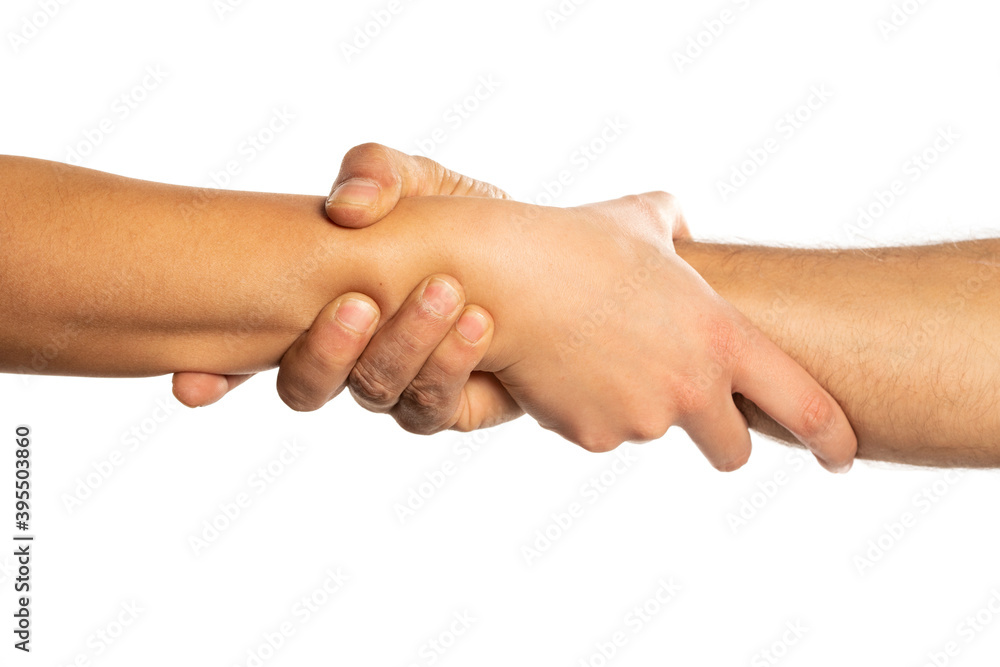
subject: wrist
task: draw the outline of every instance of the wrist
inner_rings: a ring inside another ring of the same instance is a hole
[[[768,259],[771,248],[734,245],[683,240],[674,242],[678,255],[694,268],[719,295],[730,303],[770,338],[778,343],[782,335],[781,317],[797,299],[788,276],[777,274]]]
[[[511,237],[511,219],[523,205],[508,201],[458,197],[420,197],[401,200],[390,214],[372,226],[357,230],[342,230],[350,239],[352,280],[349,290],[366,294],[376,301],[380,310],[380,326],[392,317],[415,286],[429,274],[448,274],[464,287],[466,304],[475,304],[487,310],[494,319],[495,329],[491,346],[477,370],[499,371],[517,359],[516,341],[521,339],[525,316],[519,303],[525,289],[522,283],[524,262],[519,247],[524,240]]]

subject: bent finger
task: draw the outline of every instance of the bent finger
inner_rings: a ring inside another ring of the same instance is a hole
[[[807,448],[813,452],[822,466],[832,472],[845,472],[850,469],[857,451],[857,439],[845,414],[832,396],[801,366],[761,333],[754,337],[734,374],[733,392],[742,394],[792,434]]]
[[[342,390],[346,378],[372,336],[378,317],[378,306],[364,294],[348,293],[330,303],[320,312],[310,329],[299,336],[282,357],[277,378],[277,388],[279,395],[288,406],[297,411],[311,411],[322,407]]]
[[[731,394],[718,397],[708,408],[686,420],[681,426],[703,454],[716,469],[725,472],[733,471],[743,466],[749,458],[751,450],[751,439],[746,421],[733,402]]]
[[[363,407],[374,412],[389,412],[396,404],[400,396],[417,375],[440,342],[445,338],[461,311],[464,295],[460,284],[453,278],[443,275],[435,275],[427,278],[413,291],[391,320],[384,325],[361,355],[348,377],[348,385],[356,401]]]
[[[492,318],[483,310],[475,306],[468,306],[462,313],[454,325],[430,355],[415,377],[403,391],[392,411],[394,418],[405,430],[421,434],[431,434],[452,427],[459,418],[464,388],[472,372],[482,359],[488,349],[493,330]]]

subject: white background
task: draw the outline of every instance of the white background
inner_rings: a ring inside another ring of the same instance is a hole
[[[960,477],[859,462],[848,476],[834,477],[797,452],[758,438],[749,464],[733,475],[714,472],[679,429],[658,442],[619,450],[634,460],[623,475],[609,473],[618,454],[590,455],[524,420],[477,435],[408,436],[386,417],[364,413],[346,396],[315,414],[295,414],[277,400],[273,373],[259,376],[214,407],[188,411],[171,399],[168,377],[134,380],[0,377],[0,432],[10,447],[16,424],[31,424],[34,436],[34,651],[28,656],[12,650],[12,549],[2,548],[2,664],[63,665],[477,665],[924,665],[992,665],[1000,651],[999,589],[996,473],[975,471]],[[241,168],[230,188],[325,195],[349,147],[373,140],[413,153],[439,127],[447,134],[431,157],[532,201],[565,169],[573,180],[552,202],[563,206],[661,188],[679,196],[696,237],[818,245],[870,244],[990,235],[996,224],[1000,4],[986,1],[928,2],[888,35],[879,26],[894,13],[889,0],[660,2],[590,0],[553,26],[552,2],[403,1],[399,12],[350,60],[343,50],[388,2],[247,1],[222,15],[211,0],[146,3],[106,0],[66,3],[47,19],[35,0],[5,0],[1,21],[2,152],[66,161],[75,149],[86,166],[147,179],[202,186],[234,159]],[[780,149],[725,201],[717,187],[771,136]],[[189,541],[244,491],[253,502],[197,556]],[[960,138],[914,181],[904,174],[907,162],[949,126]],[[412,493],[450,461],[457,471],[404,523],[395,509]],[[857,214],[899,177],[907,191],[858,236]],[[291,440],[305,449],[260,493],[251,478]],[[790,137],[778,125],[823,85],[833,94]],[[297,606],[339,568],[350,580],[305,619]],[[266,128],[276,108],[295,118],[251,159],[243,143]],[[616,118],[626,129],[585,160],[579,151]],[[275,653],[263,639],[287,621],[295,632]],[[546,529],[557,538],[530,564],[524,553]],[[476,619],[453,643],[448,635],[455,613]],[[143,610],[123,632],[115,624],[124,603]],[[93,475],[117,449],[124,459],[106,480]],[[100,486],[70,510],[66,502],[89,478]],[[552,525],[574,502],[584,509],[567,530]],[[680,587],[669,603],[654,601],[662,578]],[[609,661],[599,651],[618,631],[627,639]],[[705,26],[725,9],[733,20],[713,37]],[[691,38],[705,44],[690,64],[677,65]],[[106,117],[112,125],[96,147],[85,144]],[[481,76],[498,82],[497,90],[474,99]],[[584,486],[604,474],[609,486],[596,496]],[[633,608],[650,600],[648,622],[636,623]],[[13,463],[4,455],[2,485],[13,484]],[[455,103],[471,109],[461,123],[453,122]],[[127,442],[131,428],[144,435],[134,451]],[[117,635],[110,647],[97,637],[102,629]],[[166,73],[161,82],[145,77],[147,67]],[[440,639],[449,649],[435,654],[428,641]],[[124,118],[122,94],[137,102]]]

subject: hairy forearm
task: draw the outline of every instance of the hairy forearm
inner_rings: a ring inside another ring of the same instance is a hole
[[[933,246],[855,250],[805,250],[678,242],[678,252],[718,291],[805,368],[838,400],[856,430],[860,458],[933,466],[1000,466],[1000,354],[1000,241],[990,240]],[[790,441],[788,434],[746,400],[740,405],[753,429]]]

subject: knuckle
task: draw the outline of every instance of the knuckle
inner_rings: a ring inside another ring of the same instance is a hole
[[[415,303],[406,328],[400,328],[394,334],[401,353],[409,355],[440,342],[451,325],[452,315],[438,313],[431,306],[421,303]]]
[[[402,428],[412,433],[423,435],[430,435],[441,430],[448,417],[448,406],[449,402],[446,396],[435,390],[428,390],[411,387],[405,389],[393,411],[393,416]]]
[[[342,327],[336,341],[325,337],[308,336],[301,350],[301,363],[310,370],[323,374],[333,373],[342,370],[348,363],[346,358],[353,358],[362,351],[368,336]]]
[[[690,381],[681,383],[673,389],[672,395],[674,406],[678,414],[685,416],[701,413],[711,404],[711,397],[703,383],[695,381]]]
[[[428,157],[421,155],[413,155],[412,159],[416,165],[429,172],[446,172],[447,170],[438,162]]]
[[[636,442],[650,442],[662,438],[668,431],[670,424],[661,419],[647,419],[643,420],[638,420],[633,427],[631,441]]]
[[[746,335],[742,327],[736,322],[729,318],[722,317],[714,320],[708,325],[707,337],[708,349],[714,359],[725,365],[739,358],[744,350],[746,339]]]
[[[420,313],[418,322],[410,323],[406,326],[394,329],[390,339],[378,342],[385,344],[380,354],[385,360],[382,365],[387,368],[398,369],[405,367],[413,360],[424,360],[445,335],[448,329],[448,321],[442,322],[437,314],[428,311]],[[419,312],[428,310],[418,306]]]
[[[819,392],[815,391],[807,395],[803,401],[799,428],[801,436],[809,441],[823,436],[831,430],[836,420],[836,412],[830,398]]]
[[[509,200],[513,198],[507,192],[500,188],[491,184],[484,184],[488,189],[488,193],[491,198]]]
[[[361,158],[368,158],[381,156],[385,153],[386,149],[384,145],[374,142],[366,142],[353,147],[345,154],[344,161],[347,162]]]
[[[629,205],[637,210],[642,215],[649,218],[655,218],[655,213],[653,205],[646,197],[645,195],[635,194],[627,195],[624,199]]]
[[[448,393],[444,388],[435,385],[412,382],[400,395],[400,403],[405,405],[410,409],[418,413],[426,414],[438,411],[449,402]]]
[[[470,177],[452,171],[450,175],[453,185],[451,194],[455,194],[464,195],[477,192],[479,188],[479,183]]]
[[[455,174],[434,160],[421,155],[414,155],[413,162],[419,172],[424,175],[426,182],[436,194],[448,194],[444,191],[447,184],[452,184]]]
[[[279,382],[277,389],[280,398],[288,407],[297,412],[310,412],[319,409],[324,403],[319,401],[313,396],[296,385],[291,385]]]
[[[350,390],[357,400],[369,408],[387,409],[396,403],[397,392],[393,389],[392,383],[382,370],[364,359],[360,359],[349,375],[348,384]]]
[[[593,433],[587,433],[577,437],[574,441],[582,448],[591,453],[605,453],[613,450],[622,444],[622,440],[609,434]]]
[[[480,181],[462,174],[444,169],[442,187],[444,188],[446,184],[452,188],[450,194],[454,195],[483,197],[497,199],[511,199],[510,195],[496,186],[484,181]]]
[[[430,312],[425,316],[421,311],[425,309],[418,305],[415,313],[408,313],[407,319],[383,333],[383,337],[378,339],[367,348],[359,360],[359,365],[368,373],[386,381],[386,384],[393,384],[388,379],[396,377],[415,362],[425,360],[428,354],[436,347],[447,332],[447,323],[441,325]],[[403,388],[399,386],[396,393]]]
[[[678,202],[676,197],[670,193],[663,191],[652,191],[637,195],[644,200],[651,206],[664,211],[668,211],[674,208],[678,207]]]
[[[657,225],[660,230],[664,232],[673,231],[674,223],[680,213],[680,206],[675,197],[669,193],[661,191],[655,191],[631,196],[634,204],[645,216],[651,222]]]

